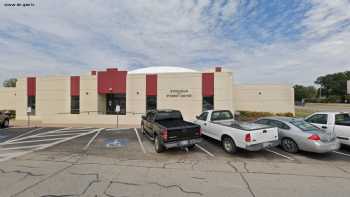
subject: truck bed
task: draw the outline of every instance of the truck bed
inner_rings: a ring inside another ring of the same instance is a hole
[[[229,127],[238,129],[248,131],[252,131],[256,130],[272,128],[272,127],[259,124],[254,123],[242,122],[234,120],[224,120],[222,121],[218,121],[214,122],[214,123]]]
[[[171,119],[169,120],[161,120],[157,121],[157,123],[169,129],[170,128],[185,127],[192,126],[196,126],[196,125],[190,122],[185,121],[183,120]]]

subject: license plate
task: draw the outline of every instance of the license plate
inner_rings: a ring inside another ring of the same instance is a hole
[[[188,145],[189,142],[187,141],[181,141],[180,144],[181,146]]]

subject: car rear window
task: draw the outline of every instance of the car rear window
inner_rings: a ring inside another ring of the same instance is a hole
[[[166,120],[181,119],[182,121],[182,116],[180,112],[178,111],[173,111],[169,112],[158,112],[156,116],[156,120]]]
[[[229,111],[216,111],[212,113],[211,117],[211,121],[227,120],[232,119],[233,119],[233,116],[231,112]]]
[[[293,120],[295,121],[290,121],[291,125],[292,124],[303,131],[311,131],[320,130],[317,127],[305,121],[301,120]]]
[[[349,122],[350,120],[350,116],[349,114],[345,114],[345,113],[343,114],[339,114],[335,115],[335,124],[341,124],[345,122]]]

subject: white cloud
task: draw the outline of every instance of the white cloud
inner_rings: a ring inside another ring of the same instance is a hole
[[[280,37],[269,44],[259,43],[249,43],[245,46],[238,40],[222,36],[219,24],[229,22],[236,15],[239,4],[238,0],[227,1],[193,0],[182,1],[178,0],[157,1],[139,0],[132,1],[122,0],[115,1],[109,0],[103,1],[62,0],[58,1],[34,1],[35,6],[26,8],[12,8],[0,6],[0,69],[7,72],[0,72],[0,81],[11,76],[41,74],[76,74],[98,68],[116,66],[124,68],[143,66],[181,66],[201,69],[220,64],[234,70],[238,82],[245,83],[311,83],[319,75],[349,69],[348,51],[350,51],[350,40],[349,29],[345,21],[350,20],[349,1],[312,1],[313,7],[307,12],[304,20],[299,24],[297,28],[306,27],[299,40],[290,40]],[[258,5],[257,1],[251,1],[246,8],[252,10],[251,14],[258,14],[253,10]],[[267,38],[273,29],[261,29],[260,30]],[[232,24],[235,28],[240,29],[240,25]]]

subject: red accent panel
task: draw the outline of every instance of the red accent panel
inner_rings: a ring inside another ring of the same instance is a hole
[[[146,75],[146,96],[157,96],[157,75],[155,74],[151,74],[153,75]]]
[[[27,80],[27,96],[36,96],[36,78],[34,77],[28,77]]]
[[[205,96],[214,96],[214,73],[202,73],[202,95]]]
[[[102,94],[111,93],[118,93],[125,94],[126,92],[126,83],[127,71],[119,71],[116,69],[107,69],[107,71],[104,71],[98,72],[98,93]]]
[[[70,84],[71,86],[71,96],[79,96],[80,94],[80,76],[71,76]]]

